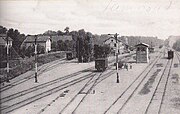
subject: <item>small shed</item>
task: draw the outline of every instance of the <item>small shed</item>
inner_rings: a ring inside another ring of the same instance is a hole
[[[141,44],[137,44],[136,47],[136,62],[139,63],[148,63],[149,61],[149,47],[148,49],[149,45],[144,43],[139,43]]]

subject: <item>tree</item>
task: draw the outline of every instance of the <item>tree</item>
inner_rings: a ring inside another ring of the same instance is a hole
[[[66,49],[64,50],[68,51],[72,51],[73,49],[72,50],[73,46],[73,42],[68,40],[65,40],[64,45],[65,43],[66,48],[65,46]]]
[[[7,28],[2,26],[0,26],[0,34],[6,34],[7,30]]]
[[[21,48],[20,50],[21,46],[21,45],[25,38],[25,35],[24,34],[20,34],[20,33],[16,28],[15,30],[12,28],[7,31],[7,36],[11,38],[12,38],[13,41],[12,46],[19,55],[22,55],[21,50],[20,52]]]
[[[57,43],[56,42],[52,42],[51,45],[52,51],[57,51]]]
[[[62,31],[58,30],[57,33],[58,36],[60,36],[64,34]]]
[[[69,33],[69,29],[71,28],[67,27],[64,29],[66,35],[70,34]]]
[[[34,55],[34,46],[29,46],[25,51],[25,55],[30,58],[30,57]]]
[[[107,57],[110,52],[110,48],[109,45],[102,45],[104,46],[98,45],[94,45],[94,55],[95,59],[99,58],[103,58]]]
[[[54,36],[52,35],[57,35],[57,32],[55,31],[49,30],[45,32],[44,31],[43,35]]]
[[[66,51],[66,47],[65,43],[61,40],[57,41],[57,50],[62,51]]]
[[[178,51],[180,51],[180,39],[179,39],[174,43],[172,48]]]
[[[83,56],[85,53],[84,44],[84,40],[86,36],[86,34],[84,30],[85,29],[81,29],[78,31],[78,35],[76,45],[76,50],[78,57],[78,61],[81,62],[83,61]]]
[[[44,54],[45,52],[45,47],[40,45],[41,44],[37,44],[37,53],[40,54]]]

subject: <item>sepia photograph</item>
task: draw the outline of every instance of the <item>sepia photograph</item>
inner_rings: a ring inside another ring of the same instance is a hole
[[[180,0],[0,0],[0,114],[180,114]]]

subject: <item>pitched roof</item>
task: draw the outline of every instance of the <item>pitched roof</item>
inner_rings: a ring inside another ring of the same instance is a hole
[[[99,36],[98,34],[94,39],[94,44],[103,45],[104,43],[105,42],[111,38],[115,39],[115,38],[106,34],[103,34]],[[118,37],[117,39],[118,41],[124,43],[122,44],[128,45],[128,44],[124,38],[122,37]]]
[[[51,38],[52,42],[56,42],[60,40],[65,41],[67,40],[72,41],[72,36],[70,35],[63,35],[59,36],[57,35],[55,36],[51,36]]]
[[[140,43],[134,46],[136,47],[142,45],[148,47],[149,47],[149,45],[145,43]]]
[[[102,42],[105,42],[110,39],[113,38],[111,39],[116,39],[114,37],[110,37],[106,39]],[[122,42],[122,39],[121,41],[118,37],[117,40],[118,42]]]
[[[27,36],[25,40],[24,39],[24,43],[31,43],[35,42],[35,36],[33,35],[31,36]],[[49,38],[50,40],[50,36],[37,36],[37,42],[46,42]]]

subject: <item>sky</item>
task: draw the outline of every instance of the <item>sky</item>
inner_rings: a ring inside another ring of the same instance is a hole
[[[180,35],[180,0],[25,0],[27,1],[19,0],[0,0],[0,24],[8,28],[13,28],[18,29],[21,33],[30,34],[36,34],[43,33],[48,30],[52,30],[56,31],[59,30],[63,31],[66,26],[70,27],[70,31],[74,30],[85,29],[85,31],[89,31],[95,34],[107,34],[118,33],[121,37],[126,35],[131,36],[156,36],[161,39],[166,39],[170,35]]]

